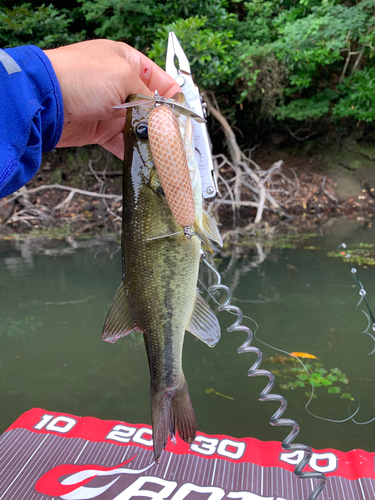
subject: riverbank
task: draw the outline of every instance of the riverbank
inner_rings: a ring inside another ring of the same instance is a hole
[[[221,197],[207,209],[223,227],[241,226],[256,232],[269,231],[278,228],[285,233],[290,228],[304,232],[314,232],[316,228],[327,223],[332,218],[347,218],[370,223],[375,213],[375,158],[368,154],[362,164],[355,160],[353,151],[349,154],[345,149],[336,154],[326,154],[323,158],[319,151],[307,156],[305,151],[301,154],[291,150],[275,150],[263,148],[255,152],[251,161],[255,166],[252,171],[261,179],[265,179],[263,186],[272,201],[262,209],[261,220],[255,223],[259,208],[253,188],[242,174],[236,198],[233,194],[234,174],[230,161],[223,161],[223,155],[217,155],[218,172]],[[6,238],[27,233],[51,235],[51,237],[71,235],[75,237],[103,233],[120,233],[122,212],[121,191],[122,162],[103,150],[94,147],[62,149],[44,156],[42,164],[36,176],[20,191],[0,201],[0,237]],[[343,166],[342,161],[352,165]],[[348,144],[354,149],[353,141]]]

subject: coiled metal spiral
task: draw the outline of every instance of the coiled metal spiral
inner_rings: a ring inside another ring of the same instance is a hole
[[[372,322],[372,330],[375,331],[375,318],[373,314],[369,304],[366,297],[367,294],[362,283],[358,278],[357,274],[357,270],[351,261],[351,257],[350,253],[345,253],[345,258],[348,259],[349,263],[351,267],[351,272],[354,278],[359,289],[359,295],[361,296],[361,300],[357,303],[357,308],[362,300],[363,300],[367,309],[370,318]],[[338,249],[343,248],[347,252],[347,246],[345,242],[344,242],[339,245]]]
[[[308,500],[315,500],[324,488],[327,479],[324,473],[303,470],[310,460],[312,456],[312,450],[308,445],[292,443],[300,431],[300,425],[294,420],[285,418],[281,418],[287,407],[287,401],[283,396],[276,394],[270,394],[275,382],[275,377],[270,371],[263,369],[259,369],[262,362],[263,354],[260,349],[251,345],[254,334],[250,328],[242,324],[243,316],[242,310],[238,307],[231,304],[232,294],[229,288],[221,283],[221,274],[207,260],[203,253],[202,260],[212,271],[216,276],[218,282],[208,288],[209,293],[213,294],[217,291],[224,291],[227,295],[225,301],[219,304],[219,311],[227,311],[237,315],[237,320],[226,330],[230,333],[236,331],[241,331],[247,333],[247,340],[236,350],[239,354],[250,352],[257,355],[257,359],[247,373],[249,377],[262,376],[268,377],[268,384],[258,396],[260,401],[278,401],[280,405],[279,409],[272,415],[269,421],[271,426],[289,426],[293,428],[282,443],[282,448],[287,451],[304,451],[304,457],[296,466],[294,472],[296,476],[302,479],[320,479],[320,481],[310,494]]]

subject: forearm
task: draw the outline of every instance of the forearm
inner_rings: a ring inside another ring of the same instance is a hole
[[[63,102],[59,84],[49,60],[39,48],[32,46],[25,46],[3,51],[0,60],[0,129],[1,142],[0,153],[0,199],[17,190],[31,179],[37,171],[40,165],[42,152],[49,151],[55,147],[61,136],[63,124]]]

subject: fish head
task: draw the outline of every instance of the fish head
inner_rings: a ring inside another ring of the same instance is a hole
[[[149,182],[152,176],[153,169],[156,171],[152,158],[151,150],[148,139],[148,122],[153,106],[147,105],[135,105],[127,109],[126,118],[124,129],[124,142],[125,146],[124,163],[125,169],[136,169],[143,182]],[[127,102],[138,101],[138,96],[133,94],[128,97]]]

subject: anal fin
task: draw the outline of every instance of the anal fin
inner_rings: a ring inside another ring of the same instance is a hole
[[[141,331],[134,322],[132,318],[128,301],[126,295],[123,283],[122,282],[116,293],[107,315],[102,334],[102,340],[113,343],[122,337],[136,331]]]
[[[186,329],[210,347],[214,347],[220,339],[221,335],[221,329],[217,317],[206,302],[201,296],[198,290],[197,291],[194,308]]]

